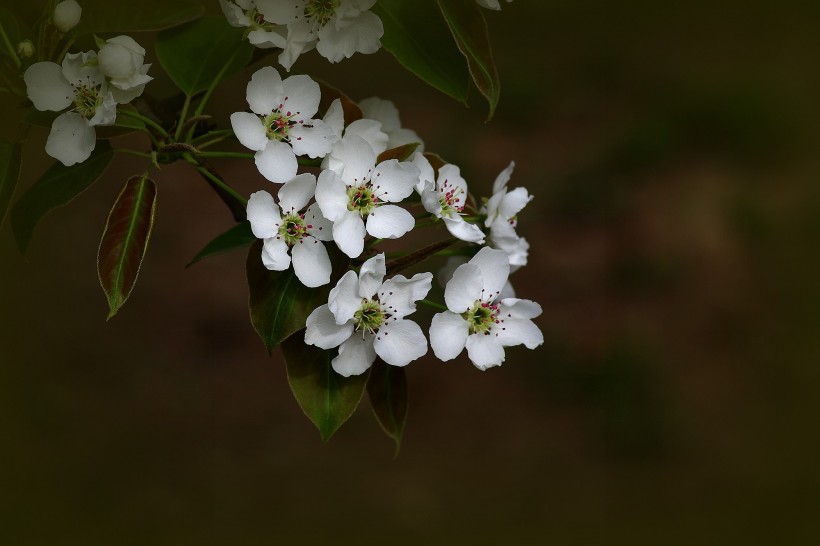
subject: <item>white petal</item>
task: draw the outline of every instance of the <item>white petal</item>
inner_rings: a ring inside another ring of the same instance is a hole
[[[460,354],[464,349],[469,332],[469,323],[462,317],[458,314],[448,311],[434,315],[432,320],[429,334],[430,336],[430,344],[436,357],[443,361],[447,361],[451,360]]]
[[[510,179],[515,166],[515,162],[511,161],[509,165],[503,170],[499,174],[496,178],[493,185],[493,193],[495,194],[501,192],[503,188],[507,185]]]
[[[432,187],[435,187],[435,176],[434,171],[428,159],[423,154],[418,151],[416,151],[410,161],[419,168],[420,172],[418,184],[416,186],[417,193],[422,194],[428,182],[431,183]]]
[[[253,30],[248,33],[248,42],[261,49],[278,48],[284,48],[287,42],[286,37],[280,32],[275,29],[270,31],[258,30]]]
[[[309,173],[304,173],[295,177],[282,186],[278,193],[279,201],[283,214],[287,214],[293,212],[297,212],[305,208],[310,199],[314,196],[316,188],[316,179],[314,175]]]
[[[329,241],[333,240],[332,230],[333,224],[323,216],[318,204],[314,203],[309,206],[305,213],[305,223],[309,234],[321,241]]]
[[[383,205],[376,208],[368,215],[366,226],[367,232],[374,237],[383,239],[400,237],[413,229],[415,225],[415,221],[412,215],[407,210],[395,205]]]
[[[294,126],[289,132],[289,139],[294,151],[298,155],[307,155],[312,158],[318,158],[323,157],[330,153],[335,142],[336,138],[331,127],[320,120],[310,120],[302,124]]]
[[[264,150],[258,151],[255,155],[255,163],[259,171],[267,180],[277,183],[283,183],[288,181],[295,177],[298,169],[298,165],[296,157],[291,147],[286,143],[270,140]]]
[[[348,322],[340,325],[335,322],[333,314],[329,311],[327,303],[314,310],[308,317],[306,321],[305,343],[309,345],[313,345],[323,349],[329,349],[338,346],[350,337],[354,327],[352,322]]]
[[[308,76],[304,75],[294,75],[285,79],[282,83],[284,91],[284,113],[289,116],[293,116],[295,120],[310,120],[317,112],[321,96],[321,92],[318,84]]]
[[[424,209],[437,217],[441,217],[442,208],[438,190],[435,187],[434,182],[429,181],[425,181],[424,186],[421,190],[421,201]],[[419,190],[419,185],[417,185],[415,189]]]
[[[268,270],[283,271],[289,268],[291,259],[288,253],[288,246],[278,235],[264,240],[262,255],[262,263]]]
[[[504,251],[483,247],[468,263],[476,266],[480,269],[483,282],[482,289],[482,301],[493,301],[499,296],[501,291],[508,279],[509,273],[509,264],[507,255]]]
[[[380,253],[364,262],[361,267],[359,273],[359,284],[358,293],[361,298],[372,298],[376,293],[383,281],[386,272],[385,253]]]
[[[372,119],[380,122],[384,131],[389,133],[400,128],[401,126],[398,110],[392,101],[383,99],[376,97],[372,97],[361,100],[357,103],[362,111],[364,118]]]
[[[498,339],[503,346],[513,346],[523,344],[529,349],[534,349],[544,343],[543,335],[540,330],[531,320],[525,319],[506,319],[499,325],[493,329],[498,335]]]
[[[510,282],[508,281],[505,285],[500,294],[498,299],[502,301],[505,299],[515,298],[516,294],[514,288]],[[512,266],[511,269],[512,272]]]
[[[366,54],[375,53],[380,47],[380,39],[384,32],[381,20],[371,12],[367,11],[362,13],[349,25],[340,30],[331,24],[325,24],[318,32],[319,41],[317,45],[317,51],[331,62],[339,62],[344,58],[348,58],[357,52]]]
[[[441,167],[438,174],[437,187],[440,194],[444,195],[449,192],[453,192],[454,197],[453,206],[462,207],[466,204],[467,190],[467,183],[461,175],[460,170],[456,165],[446,164]]]
[[[340,175],[345,184],[352,186],[359,186],[365,181],[370,179],[370,176],[375,166],[376,155],[370,145],[363,139],[355,135],[348,136],[347,133],[344,138],[335,144],[331,153],[334,158],[342,163],[344,167]]]
[[[334,316],[337,324],[342,324],[353,319],[355,312],[361,307],[361,299],[358,294],[358,289],[359,283],[357,275],[354,271],[348,271],[342,276],[334,287],[329,293],[328,302],[329,309]]]
[[[64,78],[73,85],[83,85],[87,87],[96,87],[101,85],[105,82],[105,77],[95,63],[97,56],[96,52],[92,51],[65,54],[62,64],[62,70]]]
[[[291,251],[294,270],[297,277],[306,287],[316,287],[325,285],[329,283],[332,267],[327,251],[323,243],[310,236],[306,236],[294,245]]]
[[[281,217],[279,208],[269,193],[265,191],[258,191],[251,194],[246,207],[248,221],[250,222],[252,231],[255,236],[263,239],[272,237],[276,235],[281,224]]]
[[[375,168],[371,179],[375,194],[382,200],[392,202],[400,202],[411,194],[419,180],[420,171],[418,167],[410,162],[400,162],[394,159],[377,164]]]
[[[45,147],[46,153],[58,160],[66,166],[70,166],[85,161],[91,155],[96,143],[96,137],[94,129],[83,116],[74,112],[66,112],[57,117],[54,121]]]
[[[335,222],[344,214],[348,212],[347,207],[350,200],[347,194],[347,187],[335,172],[328,170],[323,170],[320,174],[318,179],[315,197],[324,217],[331,221]]]
[[[458,313],[462,313],[468,310],[481,296],[481,290],[483,282],[480,269],[473,264],[467,263],[460,266],[456,269],[451,279],[447,284],[444,295],[445,301],[449,310]]]
[[[351,211],[346,211],[335,220],[333,227],[333,238],[340,250],[346,254],[349,258],[355,258],[361,255],[364,247],[365,225],[358,213]]]
[[[247,27],[251,24],[248,18],[240,7],[232,3],[225,0],[219,0],[223,12],[230,25],[237,27]]]
[[[252,111],[257,114],[262,115],[270,114],[273,110],[278,108],[283,102],[284,96],[284,90],[281,78],[276,70],[272,67],[263,67],[252,75],[252,77],[247,87],[246,99]]]
[[[489,332],[484,334],[475,334],[468,336],[466,343],[469,358],[478,369],[485,370],[488,368],[501,365],[504,361],[505,355],[504,349],[498,337]]]
[[[415,151],[423,152],[424,148],[424,144],[418,134],[414,130],[403,128],[388,133],[389,139],[387,145],[388,149],[393,148],[412,143],[419,143]]]
[[[331,365],[336,372],[345,377],[362,374],[369,368],[375,360],[376,353],[373,347],[374,335],[366,333],[362,335],[358,332],[354,332],[347,341],[341,344],[338,356],[331,361]]]
[[[304,12],[298,2],[284,2],[280,0],[255,0],[255,4],[257,9],[268,22],[282,25],[295,22]]]
[[[363,119],[356,120],[349,124],[345,130],[345,135],[358,136],[365,140],[371,147],[377,156],[386,150],[389,137],[382,129],[381,123],[375,120],[363,118]]]
[[[483,244],[485,240],[485,235],[477,225],[464,221],[459,215],[455,218],[444,217],[443,220],[448,231],[455,237],[463,241]]]
[[[74,97],[74,91],[72,87],[63,75],[61,67],[53,62],[39,62],[30,66],[24,73],[24,78],[27,88],[27,94],[37,110],[43,111],[47,110],[54,111],[60,111],[72,104]]]
[[[419,273],[408,279],[402,275],[396,275],[382,284],[378,291],[381,304],[395,317],[402,318],[416,311],[415,302],[426,297],[432,285],[433,276],[430,272]]]
[[[344,129],[344,111],[341,104],[341,100],[337,98],[331,103],[322,119],[330,127],[334,134],[337,141],[340,138]]]
[[[233,131],[241,144],[250,149],[256,151],[264,150],[267,145],[269,140],[266,134],[266,130],[261,120],[257,115],[246,112],[239,112],[231,114],[230,119]]]
[[[520,299],[513,297],[502,299],[501,302],[502,318],[525,319],[531,319],[541,315],[542,309],[539,304],[530,300]]]
[[[404,366],[426,354],[428,350],[427,340],[418,324],[409,320],[400,320],[383,325],[378,331],[374,343],[375,353],[387,363],[396,366]]]
[[[117,103],[110,91],[100,91],[103,93],[103,99],[101,104],[95,108],[94,114],[92,118],[88,120],[89,125],[94,126],[100,125],[102,126],[114,124],[116,118],[117,108]]]
[[[533,196],[529,195],[526,189],[522,187],[519,187],[507,193],[500,203],[498,211],[499,216],[504,219],[509,219],[516,215],[525,207],[527,203],[533,199]]]

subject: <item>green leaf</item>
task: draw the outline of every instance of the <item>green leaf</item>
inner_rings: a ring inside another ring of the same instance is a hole
[[[399,451],[406,421],[408,403],[406,374],[404,368],[389,365],[377,358],[371,370],[367,385],[367,392],[375,415],[380,425],[387,435],[396,442],[396,456]]]
[[[97,262],[99,279],[109,304],[109,319],[116,314],[128,298],[135,284],[150,238],[153,227],[157,197],[156,183],[144,176],[134,176],[127,180],[111,208],[100,243]]]
[[[464,60],[454,43],[447,26],[441,18],[433,0],[415,0],[411,2],[403,0],[380,0],[370,9],[382,19],[385,35],[381,38],[382,46],[394,56],[400,64],[433,87],[465,104],[467,99],[469,76]]]
[[[47,170],[45,174],[18,199],[11,211],[11,224],[20,252],[25,252],[31,240],[35,227],[42,217],[52,210],[68,203],[98,180],[109,164],[113,156],[113,151],[108,141],[99,141],[88,160],[67,168],[58,162]]]
[[[360,402],[368,381],[368,371],[358,376],[344,377],[338,374],[332,369],[331,362],[337,353],[337,349],[323,350],[304,343],[303,331],[298,335],[294,335],[282,343],[282,350],[285,358],[288,381],[295,398],[306,415],[318,429],[322,440],[326,442],[342,424],[348,420]]]
[[[257,239],[251,231],[250,221],[243,221],[221,234],[211,241],[198,253],[194,257],[185,267],[189,267],[194,264],[205,258],[241,248],[247,247]]]
[[[305,326],[308,315],[319,306],[326,303],[333,283],[315,288],[306,287],[298,280],[292,268],[280,272],[267,270],[262,263],[261,256],[263,242],[259,240],[250,247],[246,267],[249,290],[249,302],[251,322],[270,353],[274,347]],[[346,269],[350,260],[333,245],[326,245],[334,270],[331,278],[338,278],[342,270]]]
[[[5,8],[0,6],[0,26],[2,26],[13,48],[16,48],[19,42],[22,40],[18,20],[14,13]],[[0,56],[5,55],[9,55],[2,43],[0,41]]]
[[[204,10],[200,2],[188,0],[142,0],[138,2],[113,2],[109,0],[85,0],[81,3],[83,8],[81,21],[76,30],[77,35],[93,33],[124,33],[157,31],[174,27],[195,20],[201,16]]]
[[[20,142],[14,142],[0,141],[0,228],[2,227],[4,219],[12,198],[19,178],[22,152],[22,147]]]
[[[411,157],[420,144],[421,143],[410,143],[386,150],[380,154],[377,159],[377,164],[388,160],[395,159],[399,161],[406,161]]]
[[[207,90],[215,81],[223,79],[244,67],[250,61],[254,47],[245,40],[241,29],[230,26],[224,17],[204,17],[184,26],[159,33],[156,45],[156,54],[162,66],[179,89],[189,95]]]
[[[474,82],[481,93],[487,100],[489,104],[488,120],[493,117],[500,95],[500,82],[496,66],[493,58],[487,26],[483,11],[474,0],[436,0],[457,44],[458,48],[467,60],[469,71]]]

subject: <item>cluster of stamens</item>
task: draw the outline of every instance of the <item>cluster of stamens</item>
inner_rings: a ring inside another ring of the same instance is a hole
[[[308,235],[308,230],[313,228],[313,225],[304,223],[305,215],[293,212],[284,216],[280,225],[277,236],[290,246],[294,245]]]
[[[347,189],[347,194],[349,199],[348,210],[359,212],[361,216],[365,216],[380,204],[380,199],[375,193],[370,183],[366,183],[360,186],[352,186]]]
[[[320,26],[324,26],[327,22],[335,16],[335,12],[340,3],[340,0],[308,0],[305,5],[305,9],[304,13],[305,17],[314,21]]]
[[[262,14],[258,12],[256,8],[252,8],[244,12],[251,23],[249,29],[252,30],[261,30],[267,32],[273,31],[274,25],[266,20]]]
[[[439,200],[442,208],[441,212],[442,216],[448,216],[452,213],[460,214],[464,209],[464,205],[461,199],[461,195],[463,192],[463,188],[451,185],[446,178],[439,188]]]
[[[377,299],[363,299],[361,306],[354,314],[355,329],[358,331],[366,332],[374,335],[376,332],[389,317],[383,310],[381,305]]]
[[[266,131],[266,135],[269,140],[273,140],[289,142],[289,130],[296,125],[302,123],[302,121],[296,121],[291,118],[299,114],[299,112],[292,113],[291,111],[281,112],[285,105],[280,103],[278,107],[274,109],[271,113],[265,116],[260,116]]]
[[[102,101],[97,88],[93,86],[88,86],[80,84],[74,87],[75,99],[74,97],[75,110],[84,117],[88,119],[92,118],[95,114],[97,107],[99,107]]]
[[[474,304],[472,308],[462,315],[467,321],[469,325],[469,333],[472,334],[482,333],[486,335],[490,335],[490,329],[495,325],[501,324],[503,320],[499,318],[500,312],[500,305],[487,302],[478,299]]]

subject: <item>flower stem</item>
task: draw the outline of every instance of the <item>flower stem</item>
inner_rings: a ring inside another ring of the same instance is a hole
[[[166,137],[169,136],[167,131],[160,125],[156,122],[151,119],[136,112],[129,110],[124,109],[122,110],[118,110],[118,114],[124,115],[141,121],[145,124],[153,128],[158,131],[161,135]]]
[[[239,222],[246,219],[246,211],[247,199],[232,188],[227,184],[209,167],[200,163],[189,153],[184,153],[183,158],[195,168],[209,183],[214,190],[228,207],[231,211],[236,221]]]
[[[174,138],[175,140],[179,141],[185,122],[187,118],[187,114],[190,107],[191,101],[191,94],[186,94],[180,116],[175,133]]]
[[[201,115],[217,84],[221,81],[222,77],[234,61],[237,54],[239,53],[240,49],[236,49],[235,51],[222,67],[209,86],[196,108],[193,116],[197,116]],[[186,142],[192,138],[195,127],[193,125],[188,131],[186,138]]]
[[[390,275],[395,274],[405,269],[421,262],[437,254],[441,251],[461,241],[455,238],[451,238],[446,240],[435,243],[405,256],[391,261],[386,264],[387,274]]]
[[[118,148],[113,151],[116,152],[124,153],[153,160],[153,156],[147,153],[129,149],[123,148]]]
[[[0,25],[0,36],[8,52],[16,67],[19,69],[21,68],[21,62],[1,23]]]
[[[59,54],[55,60],[56,63],[60,64],[70,48],[74,44],[75,40],[74,38],[70,38],[66,43],[61,50]]]
[[[424,299],[420,300],[419,301],[419,302],[439,310],[447,311],[448,309],[446,306],[436,302],[430,300]]]

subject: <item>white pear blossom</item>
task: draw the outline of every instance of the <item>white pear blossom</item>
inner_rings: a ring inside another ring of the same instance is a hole
[[[412,162],[420,168],[420,181],[416,188],[420,191],[422,203],[425,209],[436,217],[442,219],[447,229],[454,237],[469,242],[483,244],[485,239],[484,234],[479,227],[464,220],[462,215],[467,199],[467,182],[461,177],[459,168],[451,164],[444,165],[439,170],[437,179],[433,180],[433,170],[428,161],[422,154],[416,152],[413,157]]]
[[[331,361],[332,368],[342,376],[361,375],[372,365],[377,355],[389,365],[404,366],[426,354],[428,349],[427,340],[418,324],[404,318],[416,310],[415,302],[424,298],[432,286],[432,273],[419,273],[409,279],[399,274],[383,282],[386,273],[384,254],[379,254],[363,263],[358,275],[353,271],[348,271],[330,292],[328,303],[319,307],[310,314],[306,322],[305,343],[325,349],[339,347],[338,355]]]
[[[247,37],[250,43],[260,48],[285,47],[287,42],[287,27],[283,24],[292,20],[298,13],[295,3],[278,0],[219,0],[222,10],[228,21],[233,26],[247,29]]]
[[[406,210],[390,203],[400,202],[412,193],[419,176],[419,169],[410,162],[400,162],[394,159],[376,164],[376,154],[368,143],[358,135],[346,135],[334,147],[333,153],[341,167],[336,171],[328,169],[322,171],[318,180],[316,199],[325,217],[333,223],[333,239],[341,250],[351,258],[358,257],[363,251],[365,232],[377,238],[399,238],[416,226],[413,216]]]
[[[414,143],[420,143],[415,152],[424,152],[424,144],[416,132],[410,129],[402,127],[398,110],[393,102],[376,97],[372,97],[361,100],[357,103],[362,111],[364,118],[375,120],[381,123],[381,130],[388,135],[387,149],[393,148],[407,144]]]
[[[295,275],[305,286],[314,287],[329,284],[332,267],[326,248],[320,241],[332,241],[331,224],[323,216],[315,203],[307,207],[309,200],[315,195],[316,179],[314,175],[307,173],[298,176],[281,187],[278,193],[278,205],[267,191],[259,191],[251,194],[247,207],[247,217],[255,236],[264,240],[262,255],[262,262],[267,269],[279,271],[287,270],[292,262]]]
[[[321,120],[312,119],[318,109],[321,91],[318,84],[306,75],[289,76],[284,82],[273,67],[264,67],[254,73],[247,87],[246,98],[253,113],[237,112],[230,117],[233,130],[240,142],[249,149],[256,151],[255,162],[260,173],[269,181],[283,183],[293,178],[298,170],[297,155],[307,155],[312,158],[323,157],[330,152],[335,139],[331,128]]]
[[[152,64],[144,64],[145,49],[129,36],[122,35],[107,40],[102,44],[97,55],[98,65],[101,71],[108,79],[111,91],[117,103],[124,104],[141,95],[146,84],[154,78],[146,74]]]
[[[436,314],[433,318],[430,329],[430,342],[436,356],[443,361],[451,360],[467,348],[468,356],[475,366],[482,370],[502,364],[505,358],[505,347],[523,344],[531,350],[543,344],[543,335],[531,319],[541,315],[541,307],[533,301],[514,298],[501,298],[501,292],[507,281],[510,268],[505,251],[484,247],[468,262],[458,267],[446,287],[444,296],[448,311]]]
[[[96,52],[90,51],[66,55],[61,66],[51,62],[39,62],[30,66],[24,73],[24,80],[27,86],[27,94],[37,110],[60,111],[72,107],[54,120],[46,145],[46,153],[68,166],[84,161],[89,157],[95,146],[96,140],[95,125],[113,125],[116,117],[116,103],[104,75],[96,65]]]
[[[449,256],[444,265],[440,268],[439,272],[435,277],[441,288],[446,288],[446,286],[452,278],[457,268],[468,261],[467,256]],[[505,284],[500,293],[496,299],[501,300],[508,298],[514,298],[516,295],[514,288],[509,280]]]
[[[60,2],[55,6],[52,17],[52,21],[54,25],[60,33],[65,34],[75,27],[79,22],[81,18],[82,10],[81,6],[74,0],[65,0]]]
[[[482,209],[482,213],[486,214],[485,226],[489,228],[489,238],[491,246],[505,251],[512,266],[516,268],[526,265],[528,258],[529,243],[522,237],[518,236],[515,230],[517,223],[517,215],[533,198],[524,187],[520,187],[508,192],[507,186],[515,165],[512,161],[497,177],[493,186],[493,194]]]
[[[475,0],[479,5],[488,9],[499,11],[501,8],[499,0]],[[508,3],[512,2],[512,0],[507,0]]]

